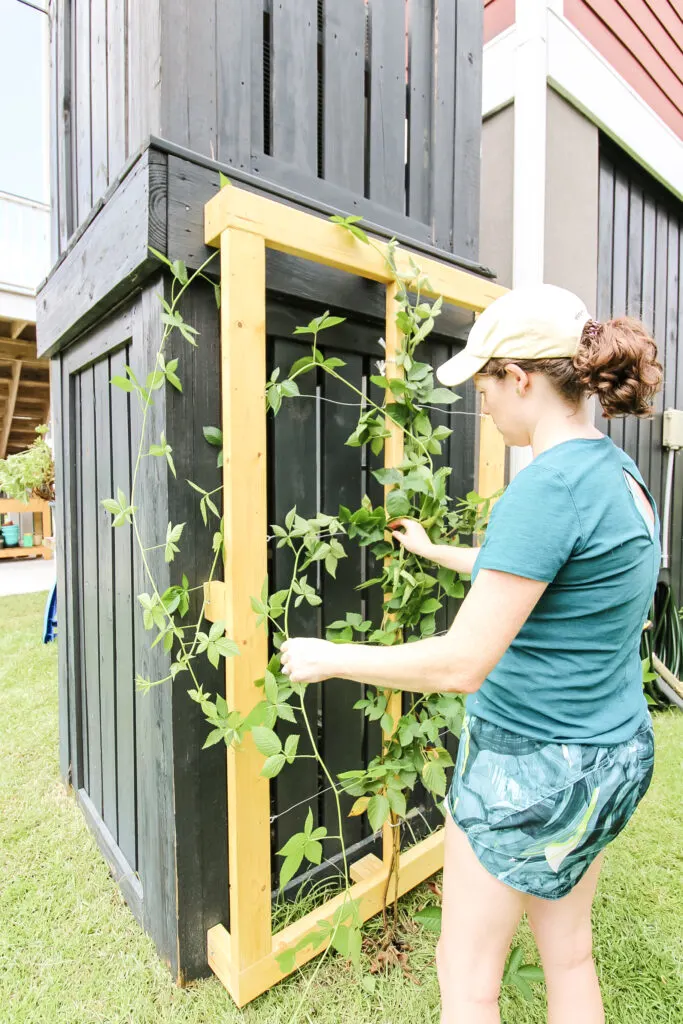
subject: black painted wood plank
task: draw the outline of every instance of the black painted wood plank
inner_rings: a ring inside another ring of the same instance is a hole
[[[128,4],[128,120],[129,129],[128,152],[133,153],[141,146],[148,135],[160,133],[161,123],[162,92],[165,88],[161,44],[161,0],[147,0],[143,3]]]
[[[105,356],[96,363],[93,369],[95,412],[95,434],[97,449],[96,477],[97,557],[99,578],[98,609],[100,700],[101,726],[103,802],[102,817],[112,835],[118,840],[115,667],[116,638],[114,631],[114,574],[112,517],[101,504],[102,499],[116,496],[112,480],[112,446],[122,438],[118,431],[112,429],[110,393],[110,375],[109,358]]]
[[[154,687],[147,693],[135,692],[136,734],[136,766],[138,782],[138,869],[144,894],[143,925],[154,939],[160,956],[169,963],[174,975],[177,967],[177,942],[175,847],[176,838],[173,805],[172,691],[168,682]],[[165,459],[151,457],[141,459],[134,500],[139,509],[142,544],[147,547],[164,542],[168,518],[168,472]],[[131,349],[131,364],[138,378],[143,380],[155,364],[161,334],[157,293],[164,290],[163,277],[153,279],[141,295]],[[163,678],[169,670],[169,661],[160,644],[150,649],[156,632],[144,631],[140,605],[136,602],[134,628],[136,672],[151,680]],[[151,443],[158,442],[166,424],[165,391],[156,391],[148,415],[141,450],[147,451]],[[163,555],[163,549],[147,552],[148,563],[161,592],[168,586],[169,574]],[[150,593],[151,586],[137,546],[134,550],[134,594]],[[138,402],[131,402],[132,456],[135,467],[141,437],[142,414]]]
[[[109,114],[107,66],[107,0],[90,0],[90,15],[91,23],[90,50],[91,134],[92,174],[92,203],[96,202],[105,191],[109,183],[108,148],[108,124]]]
[[[363,496],[361,454],[359,449],[345,446],[345,442],[357,425],[359,410],[353,403],[356,397],[345,384],[325,375],[322,386],[322,437],[321,441],[322,511],[337,516],[340,504],[354,510],[359,507]],[[353,710],[353,704],[360,698],[361,686],[342,680],[327,680],[322,689],[323,713],[323,757],[336,782],[337,773],[362,765],[364,720],[361,712]],[[363,613],[362,592],[355,590],[361,578],[361,551],[356,541],[341,538],[348,556],[338,563],[335,580],[323,573],[323,626],[344,618],[347,612]],[[324,356],[342,358],[347,365],[338,371],[358,389],[362,388],[363,358],[325,345]],[[362,820],[358,817],[349,818],[348,813],[355,799],[344,794],[341,798],[343,832],[347,846],[362,839]],[[327,792],[324,804],[324,820],[331,834],[338,834],[336,804],[333,792]],[[339,853],[339,842],[327,843],[326,855],[330,857]]]
[[[614,210],[614,167],[603,155],[600,160],[599,175],[599,212],[598,235],[598,264],[596,310],[597,319],[602,322],[612,316],[612,277]],[[611,436],[610,423],[603,415],[602,407],[596,403],[596,422],[599,427]]]
[[[299,169],[315,177],[318,170],[318,140],[317,135],[318,107],[317,56],[317,0],[280,0],[272,6],[272,131],[273,155],[281,162],[293,164]]]
[[[81,377],[76,375],[70,379],[71,386],[68,401],[68,405],[72,418],[72,447],[68,443],[68,437],[65,437],[65,450],[68,454],[68,462],[71,487],[65,511],[65,548],[72,553],[71,567],[67,561],[67,571],[71,568],[68,596],[78,626],[69,635],[70,680],[73,680],[75,715],[72,725],[75,732],[72,736],[72,749],[78,743],[80,769],[77,773],[74,768],[75,787],[89,791],[88,717],[84,646],[84,598],[82,546],[83,516],[81,495],[83,491],[82,422]]]
[[[90,0],[72,0],[75,23],[74,30],[75,64],[75,86],[74,91],[76,142],[76,212],[75,225],[80,224],[88,214],[92,205],[92,160],[91,137],[91,64],[90,41]]]
[[[327,4],[325,8],[323,53],[324,94],[324,150],[323,175],[325,179],[362,195],[364,191],[365,165],[365,67],[366,5],[364,0],[345,0],[344,4]]]
[[[50,149],[50,192],[52,207],[50,222],[50,242],[51,262],[55,263],[60,251],[60,241],[59,234],[61,194],[60,189],[59,132],[61,126],[59,112],[63,106],[63,80],[60,74],[60,25],[62,13],[54,10],[50,33],[50,83],[49,88],[50,100],[49,115],[50,137],[56,141]]]
[[[95,430],[95,397],[93,369],[88,369],[80,375],[81,425],[81,487],[79,498],[82,519],[81,538],[81,554],[83,591],[83,624],[82,647],[84,659],[83,667],[87,697],[87,722],[89,769],[88,793],[96,810],[102,816],[102,771],[99,642],[99,591],[100,581],[97,557],[98,539],[97,480],[97,440]]]
[[[652,333],[654,328],[654,293],[655,271],[655,205],[652,197],[644,193],[643,198],[642,261],[642,320],[648,330]],[[659,442],[656,431],[656,421],[648,421],[647,426],[644,421],[640,426],[638,454],[638,464],[647,484],[651,487],[652,468],[651,461],[654,445]]]
[[[668,243],[668,219],[666,206],[658,201],[656,205],[655,228],[655,276],[654,337],[658,347],[659,359],[664,367],[664,386],[656,397],[655,404],[656,415],[653,426],[654,443],[651,458],[651,475],[655,495],[659,496],[660,506],[663,510],[665,482],[665,455],[662,445],[662,414],[672,390],[667,384],[667,374],[671,372],[666,360],[667,312],[667,297],[668,275],[667,271]]]
[[[627,283],[629,184],[627,177],[618,169],[615,176],[614,193],[614,242],[612,273],[612,303],[611,316],[622,316],[627,308]],[[613,420],[611,424],[610,433],[615,443],[623,448],[625,441],[624,419],[620,417]]]
[[[189,12],[189,35],[185,41],[187,48],[187,91],[188,143],[191,149],[215,158],[217,151],[217,22],[216,0],[193,0],[192,4],[186,5]]]
[[[369,197],[378,203],[402,214],[406,213],[406,169],[405,146],[406,93],[405,72],[405,14],[398,11],[394,0],[373,0],[369,5],[371,24],[370,119],[369,150]]]
[[[116,714],[116,771],[118,814],[118,844],[124,857],[133,870],[137,869],[136,833],[137,790],[135,750],[135,674],[133,656],[134,648],[132,550],[132,526],[125,524],[114,530],[114,610],[116,645],[115,670]],[[115,494],[120,487],[126,496],[130,496],[131,480],[131,412],[129,395],[119,388],[111,387],[111,416],[114,442],[112,446],[112,489]],[[110,376],[125,376],[125,366],[129,358],[130,350],[128,343],[110,356]]]
[[[162,90],[161,135],[202,154],[216,156],[216,0],[193,0],[192,5],[180,0],[168,0],[164,15],[173,26],[172,30],[162,33]]]
[[[97,322],[102,316],[141,283],[158,264],[148,251],[148,244],[165,249],[165,170],[162,156],[145,153],[102,207],[88,228],[87,232],[65,256],[39,293],[37,304],[39,328],[39,355],[46,356]]]
[[[70,693],[68,653],[69,617],[68,613],[66,563],[64,544],[64,513],[67,496],[64,467],[63,388],[62,366],[60,360],[54,360],[50,368],[50,381],[52,416],[53,454],[55,466],[55,507],[53,511],[53,531],[55,538],[55,555],[57,575],[58,631],[57,637],[58,657],[59,732],[59,754],[60,776],[65,784],[72,784],[72,763],[70,723],[76,713]]]
[[[680,360],[681,346],[683,342],[683,305],[681,299],[681,271],[683,267],[682,220],[679,212],[672,208],[669,212],[669,224],[667,336],[666,353],[667,364],[674,368],[670,394],[670,406],[683,410],[683,367]],[[681,587],[683,568],[683,490],[681,460],[680,454],[674,456],[674,475],[672,499],[672,515],[670,545],[671,557],[671,577],[675,590],[675,599],[680,607],[683,602]]]
[[[627,292],[624,312],[631,316],[640,317],[642,301],[642,242],[643,208],[642,195],[636,183],[630,181],[628,219],[627,223],[628,235],[628,247],[626,257]],[[647,433],[648,425],[644,420],[641,424],[636,416],[628,416],[624,422],[624,448],[633,459],[637,461],[639,449],[639,435]]]
[[[409,73],[408,201],[407,211],[410,217],[431,226],[430,164],[433,158],[432,145],[432,77],[433,27],[433,0],[409,0],[408,11],[409,41]]]
[[[206,930],[220,921],[228,927],[227,812],[226,749],[223,743],[202,749],[210,728],[199,706],[186,694],[193,684],[189,675],[180,675],[173,690],[174,801],[178,825],[176,851],[178,878],[178,920],[180,957],[184,978],[197,977],[206,971]],[[174,523],[186,522],[179,546],[181,550],[170,566],[171,582],[179,582],[186,573],[191,588],[199,588],[209,577],[214,558],[212,539],[219,522],[213,517],[205,527],[199,509],[199,495],[184,482],[188,478],[207,490],[214,490],[223,481],[217,463],[218,449],[209,445],[203,435],[203,426],[220,426],[220,340],[219,317],[212,287],[200,280],[188,291],[182,305],[183,317],[199,331],[197,349],[187,345],[178,335],[171,339],[167,358],[178,356],[183,395],[169,388],[166,394],[168,437],[173,446],[178,478],[169,488],[169,519]],[[195,676],[205,693],[225,695],[225,670],[223,661],[216,670],[202,654],[194,663]],[[197,622],[202,605],[202,590],[194,590],[187,622]],[[224,566],[220,559],[213,578],[224,579]],[[218,509],[222,508],[221,493],[214,495]]]
[[[435,156],[431,163],[432,177],[432,217],[434,244],[450,251],[453,247],[454,201],[463,201],[460,192],[454,198],[454,158],[456,85],[456,11],[461,5],[448,0],[437,0],[435,14],[433,75],[435,79],[434,92],[434,130],[433,149]],[[477,174],[479,164],[477,159]]]
[[[316,514],[318,494],[318,442],[316,422],[316,402],[309,399],[284,402],[277,418],[269,420],[269,523],[283,524],[288,511],[296,505],[299,514],[307,518]],[[319,776],[317,764],[313,759],[302,759],[285,768],[271,783],[273,813],[281,816],[274,821],[274,850],[280,849],[292,834],[303,829],[309,805],[312,809],[315,824],[319,824],[318,805]],[[292,636],[320,636],[320,610],[303,602],[299,608],[292,607],[289,618],[289,631]],[[282,367],[282,377],[295,361],[311,350],[306,344],[276,338],[271,344],[272,365]],[[272,567],[272,591],[290,587],[294,561],[290,551],[273,546]],[[311,754],[311,748],[299,711],[296,723],[278,722],[277,731],[284,745],[286,737],[293,732],[300,733],[299,754]],[[320,687],[306,688],[305,706],[315,736],[317,731],[320,706]],[[309,584],[316,586],[317,570],[313,565],[306,573]],[[280,858],[274,858],[275,873],[274,882],[278,884]],[[312,374],[305,382],[307,391],[314,386]],[[289,457],[293,451],[297,453],[296,460]]]
[[[462,0],[458,0],[456,8],[455,133],[453,180],[454,189],[452,250],[460,256],[473,260],[478,260],[479,243],[481,113],[483,46],[483,5]],[[448,158],[438,149],[435,158],[440,161]],[[440,8],[448,4],[449,0],[440,0]]]
[[[107,71],[108,127],[108,185],[120,173],[128,157],[128,87],[127,74],[128,26],[128,6],[125,0],[107,0]]]
[[[256,44],[262,44],[262,30],[258,16],[262,16],[259,4],[245,4],[240,0],[218,0],[216,8],[217,114],[217,135],[216,158],[223,162],[245,169],[250,168],[252,145],[252,106],[258,107],[252,86],[252,55],[253,35],[258,32]]]

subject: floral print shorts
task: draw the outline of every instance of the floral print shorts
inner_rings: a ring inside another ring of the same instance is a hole
[[[522,892],[553,900],[566,895],[585,873],[595,857],[624,828],[651,783],[654,761],[654,737],[650,715],[630,740],[610,746],[548,743],[520,736],[468,713],[464,720],[455,769],[445,805],[467,837],[480,862],[495,878]]]

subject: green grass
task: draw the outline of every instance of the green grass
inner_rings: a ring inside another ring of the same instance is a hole
[[[45,594],[0,599],[0,1023],[5,1024],[170,1024],[287,1024],[318,961],[239,1012],[215,977],[181,990],[174,986],[151,941],[140,931],[111,878],[72,796],[65,792],[58,774],[56,645],[43,646],[40,636]],[[683,716],[673,713],[656,716],[657,762],[654,783],[626,833],[609,850],[595,906],[596,957],[609,1021],[615,1024],[649,1024],[678,1021],[683,1000],[683,891],[680,884],[683,873]],[[422,984],[414,984],[393,968],[379,978],[372,998],[360,986],[357,976],[333,954],[325,959],[312,984],[298,1020],[305,1024],[406,1024],[438,1021],[438,992],[434,964],[435,936],[418,929],[414,935],[409,967]],[[536,984],[534,1003],[527,1004],[514,990],[504,990],[501,1017],[506,1024],[538,1024],[546,1019],[542,986]],[[405,915],[435,899],[424,885],[401,902]],[[530,963],[538,959],[526,925],[517,935]],[[376,934],[377,921],[367,927]]]

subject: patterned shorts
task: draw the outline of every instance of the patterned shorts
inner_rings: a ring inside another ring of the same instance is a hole
[[[445,804],[459,827],[465,832],[478,859],[490,873],[508,885],[523,892],[554,900],[567,894],[582,877],[595,857],[625,826],[650,785],[654,762],[654,737],[650,715],[630,740],[610,746],[548,743],[519,736],[468,713],[464,721],[455,769]]]

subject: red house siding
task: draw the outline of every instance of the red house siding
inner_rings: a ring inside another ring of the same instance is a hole
[[[515,23],[515,0],[484,0],[484,43],[488,41]]]
[[[564,0],[564,15],[659,115],[679,137],[683,139],[683,10],[679,3],[668,0]]]

